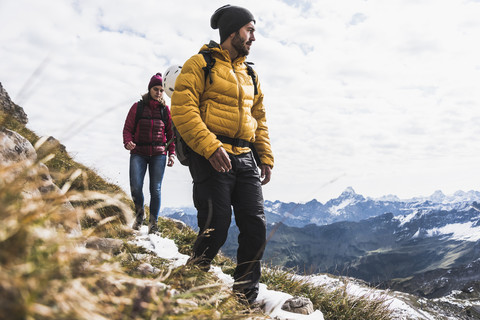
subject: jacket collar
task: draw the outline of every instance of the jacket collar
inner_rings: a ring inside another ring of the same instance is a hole
[[[203,45],[199,52],[205,50],[209,50],[213,53],[218,53],[221,57],[224,60],[230,62],[228,63],[232,63],[230,57],[230,56],[227,50],[223,49],[221,45],[212,40],[207,44]],[[245,55],[244,57],[239,57],[234,60],[232,64],[243,64],[246,59]]]

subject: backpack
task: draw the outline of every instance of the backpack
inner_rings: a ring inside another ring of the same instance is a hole
[[[174,125],[173,127],[175,139],[175,148],[176,156],[179,161],[182,165],[188,166],[189,164],[190,155],[193,151],[186,143],[180,135],[178,131]],[[202,50],[200,52],[204,58],[206,62],[206,66],[202,68],[204,70],[205,80],[206,82],[209,77],[210,84],[214,83],[211,77],[211,71],[216,61],[212,56],[211,50]],[[239,146],[246,146],[250,147],[258,164],[260,164],[259,156],[254,147],[253,144],[242,140],[243,144],[239,145],[235,144],[240,140],[217,135],[220,141]],[[254,86],[254,95],[258,94],[257,84],[256,80],[256,76],[254,72],[250,62],[245,62],[247,73],[251,76]]]
[[[137,107],[135,117],[135,121],[134,128],[133,132],[136,132],[137,127],[140,120],[141,119],[153,119],[150,117],[144,117],[143,114],[145,104],[143,99],[140,99],[137,103]],[[166,108],[166,106],[161,106],[161,119],[164,124],[165,130],[167,125],[168,119],[168,114]],[[163,144],[154,143],[146,144],[148,143],[137,143],[137,145],[161,145]],[[166,144],[166,148],[168,148],[168,145],[172,142],[174,138],[173,138]]]

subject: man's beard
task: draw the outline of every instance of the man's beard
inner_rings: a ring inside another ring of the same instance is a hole
[[[240,35],[238,31],[235,34],[233,39],[232,40],[232,44],[233,48],[237,51],[239,57],[240,56],[247,56],[249,53],[249,49],[246,45],[246,39],[242,38]]]

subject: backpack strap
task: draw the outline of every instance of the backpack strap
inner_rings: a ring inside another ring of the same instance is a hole
[[[205,62],[206,60],[206,66],[202,68],[204,70],[205,76],[205,82],[210,74],[210,84],[214,83],[213,82],[211,75],[211,70],[213,67],[216,61],[212,56],[212,54],[210,50],[203,50],[199,52],[203,55]]]
[[[210,79],[210,84],[214,83],[213,82],[211,75],[211,71],[216,61],[212,56],[212,52],[209,50],[202,50],[200,52],[204,58],[206,62],[206,66],[202,68],[204,70],[205,78],[205,82],[209,77]],[[254,87],[254,95],[258,95],[258,90],[257,86],[256,75],[252,67],[253,63],[251,62],[245,62],[246,67],[247,69],[247,73],[252,79]]]
[[[138,125],[138,123],[142,116],[144,108],[144,103],[143,99],[142,99],[137,102],[137,107],[135,117],[135,123],[133,132],[135,133]]]
[[[164,123],[165,131],[166,129],[167,124],[168,120],[167,107],[166,105],[160,106],[161,110],[161,119]]]
[[[253,65],[253,63],[251,62],[245,62],[246,68],[247,68],[247,72],[251,77],[253,82],[254,88],[254,95],[257,95],[258,93],[256,77],[255,73],[251,65]]]
[[[143,113],[145,104],[143,99],[140,99],[137,103],[137,107],[135,117],[134,131],[132,132],[136,132],[136,129],[138,125],[140,119],[153,119],[150,117],[143,117]],[[161,111],[161,116],[160,120],[164,123],[165,130],[166,132],[167,121],[168,123],[168,118],[167,107],[165,106],[160,105]]]

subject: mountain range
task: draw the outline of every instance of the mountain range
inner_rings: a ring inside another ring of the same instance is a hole
[[[480,298],[480,192],[474,191],[465,192],[459,191],[449,197],[438,191],[430,196],[402,200],[395,196],[387,196],[377,199],[366,198],[354,192],[353,188],[347,188],[340,196],[323,204],[315,200],[302,204],[264,201],[269,239],[263,260],[274,265],[297,269],[301,273],[329,273],[354,277],[382,287],[412,293],[426,297],[440,297],[457,290],[474,299]],[[233,224],[221,252],[235,258],[237,246],[238,230]],[[196,227],[195,209],[183,210],[173,209],[168,216],[183,221],[192,227]]]
[[[391,212],[394,216],[407,215],[418,211],[425,212],[436,210],[461,210],[467,207],[473,202],[480,202],[480,191],[458,191],[451,195],[446,195],[439,191],[434,192],[430,197],[417,197],[403,200],[393,195],[384,196],[376,199],[365,197],[356,193],[352,187],[348,187],[336,198],[329,200],[324,204],[314,199],[305,203],[301,203],[274,201],[265,201],[264,208],[267,222],[271,224],[279,222],[291,227],[302,227],[309,224],[324,225],[342,221],[359,221]],[[184,207],[180,208],[166,208],[162,210],[162,215],[182,220],[187,219],[186,223],[196,228],[196,218],[188,217],[188,215],[196,216],[196,210],[192,207]],[[194,223],[189,224],[190,220]]]

